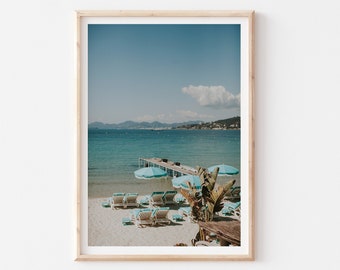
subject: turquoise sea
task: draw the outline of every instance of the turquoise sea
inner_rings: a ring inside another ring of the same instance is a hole
[[[206,168],[213,165],[222,164],[227,164],[240,169],[240,130],[112,130],[90,129],[88,132],[88,175],[89,197],[108,197],[114,192],[136,192],[143,194],[149,193],[156,190],[163,190],[172,189],[171,180],[171,176],[166,179],[154,179],[150,180],[136,179],[133,172],[139,168],[139,157],[149,158],[156,157],[161,158],[165,158],[169,160],[193,167],[200,166]],[[232,178],[220,177],[219,182],[221,183],[231,179],[240,179],[240,175]]]

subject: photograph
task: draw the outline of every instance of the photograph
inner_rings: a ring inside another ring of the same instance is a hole
[[[250,191],[251,172],[247,162],[251,157],[251,113],[248,75],[245,71],[250,69],[249,55],[244,56],[244,26],[234,18],[226,23],[217,16],[217,20],[187,19],[154,20],[148,16],[142,21],[119,16],[112,21],[96,16],[85,22],[85,33],[81,39],[86,45],[81,52],[82,63],[81,70],[80,113],[80,147],[81,157],[80,172],[80,208],[84,211],[81,219],[87,224],[79,225],[84,239],[79,241],[87,246],[87,250],[94,253],[114,255],[109,249],[138,250],[144,254],[145,249],[154,250],[165,250],[163,254],[182,252],[202,254],[200,246],[209,247],[216,254],[241,255],[251,247],[249,226],[251,214]]]

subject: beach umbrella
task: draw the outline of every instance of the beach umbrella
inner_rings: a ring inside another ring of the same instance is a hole
[[[145,179],[158,178],[167,176],[167,172],[157,167],[146,167],[136,170],[134,173],[135,177],[141,179]]]
[[[190,182],[192,186],[196,188],[197,189],[201,189],[201,181],[199,177],[200,176],[190,175],[184,175],[182,176],[173,178],[172,181],[172,183],[173,187],[178,188],[189,189],[188,182]]]
[[[217,165],[209,167],[208,170],[209,172],[213,172],[216,167],[220,168],[219,169],[219,173],[218,174],[219,176],[224,175],[235,175],[239,173],[239,170],[229,165],[221,164],[222,165]]]

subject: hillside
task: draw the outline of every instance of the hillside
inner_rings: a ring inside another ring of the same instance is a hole
[[[184,125],[177,127],[179,129],[226,129],[239,129],[241,128],[240,117],[238,116],[236,117],[229,118],[227,119],[219,120],[211,122],[207,122],[194,124]]]
[[[117,124],[108,124],[100,122],[94,122],[89,124],[88,127],[90,129],[238,129],[241,127],[240,120],[240,116],[230,118],[211,122],[193,121],[178,123],[162,123],[157,121],[151,122],[141,122],[127,121]]]
[[[170,123],[172,124],[157,122],[159,121],[149,122],[142,122],[127,121],[117,124],[108,124],[100,122],[93,122],[88,125],[89,130],[90,129],[171,129],[176,128],[180,126],[191,125],[197,124],[203,122],[201,121],[193,121],[178,123]]]

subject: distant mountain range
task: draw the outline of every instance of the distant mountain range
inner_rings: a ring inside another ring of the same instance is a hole
[[[172,124],[157,122],[159,121],[149,122],[142,122],[126,121],[121,123],[115,124],[108,124],[100,122],[93,122],[88,125],[89,130],[90,129],[171,129],[186,125],[192,125],[202,123],[202,121],[191,121],[179,123],[170,123]]]
[[[159,121],[149,122],[142,122],[126,121],[121,123],[115,124],[108,124],[100,122],[93,122],[88,125],[88,129],[239,129],[241,126],[240,121],[240,117],[239,116],[235,117],[211,122],[195,121],[191,121],[179,123],[170,123],[172,124],[157,122]]]

